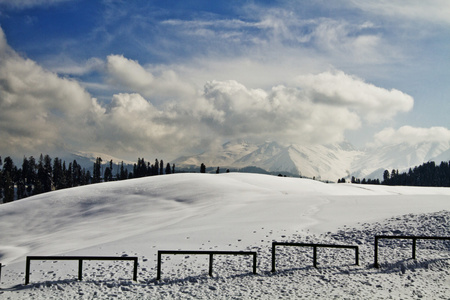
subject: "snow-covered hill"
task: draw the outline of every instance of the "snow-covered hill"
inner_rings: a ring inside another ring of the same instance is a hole
[[[276,142],[267,142],[260,144],[253,144],[241,141],[227,142],[220,148],[189,157],[182,157],[174,161],[179,168],[197,166],[203,163],[208,166],[226,168],[243,168],[249,166],[255,166],[271,172],[287,172],[305,177],[334,181],[342,177],[347,178],[353,176],[360,178],[382,179],[383,171],[397,169],[401,172],[411,167],[417,166],[432,160],[438,163],[450,160],[450,143],[424,143],[413,145],[405,143],[395,145],[363,150],[357,150],[348,142],[332,145],[315,145],[305,146],[292,144],[288,145],[282,145]]]
[[[0,261],[3,265],[0,295],[2,299],[253,299],[295,298],[324,299],[336,298],[359,299],[413,298],[432,299],[447,299],[450,294],[450,244],[441,242],[418,242],[418,261],[410,260],[411,243],[384,243],[380,251],[381,269],[373,269],[373,235],[380,234],[450,235],[450,189],[339,184],[327,184],[314,180],[255,174],[230,173],[226,174],[176,174],[97,184],[51,192],[0,206]],[[31,285],[23,286],[26,255],[70,255],[137,256],[139,260],[138,282],[131,281],[131,267],[125,263],[85,262],[83,266],[83,282],[77,282],[77,262],[32,262]],[[156,255],[158,250],[211,250],[258,251],[257,275],[251,274],[251,261],[243,257],[214,257],[214,277],[208,277],[208,258],[203,256],[164,256],[162,280],[156,281]],[[360,266],[354,266],[353,252],[330,250],[319,250],[319,269],[312,268],[311,249],[277,249],[277,273],[271,273],[271,244],[272,240],[359,245],[360,249]]]

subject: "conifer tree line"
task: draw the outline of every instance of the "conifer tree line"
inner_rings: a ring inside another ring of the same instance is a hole
[[[175,173],[175,165],[168,164],[164,167],[164,161],[156,159],[154,164],[145,161],[144,158],[138,158],[138,162],[133,165],[133,171],[129,172],[123,162],[114,167],[112,159],[106,164],[102,164],[103,160],[98,156],[93,165],[92,173],[79,165],[75,159],[68,164],[57,157],[53,159],[48,155],[41,155],[37,161],[33,156],[23,158],[22,167],[17,167],[14,163],[11,157],[0,158],[0,203],[5,203],[50,191],[96,183],[118,180],[122,180],[140,177]]]
[[[399,173],[399,171],[394,169],[391,171],[385,170],[383,174],[383,180],[375,179],[361,180],[352,176],[351,181],[352,183],[361,184],[375,184],[390,185],[413,186],[447,187],[450,187],[450,162],[443,161],[438,165],[433,161],[431,161],[415,167],[413,169],[409,168],[408,172]],[[338,179],[338,183],[345,183],[345,178]]]
[[[387,170],[384,171],[383,178],[383,184],[388,185],[417,186],[427,186],[446,187],[450,187],[450,162],[443,161],[438,165],[433,161],[422,164],[412,169],[410,168],[408,172],[399,173],[398,170],[393,170],[390,172]]]

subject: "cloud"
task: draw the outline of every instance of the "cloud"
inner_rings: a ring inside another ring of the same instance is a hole
[[[219,19],[204,18],[189,20],[172,19],[161,22],[162,28],[166,29],[165,33],[170,36],[176,41],[185,41],[185,53],[204,54],[208,56],[215,56],[220,53],[222,59],[226,58],[230,59],[237,56],[259,56],[267,60],[268,54],[273,59],[280,60],[280,53],[290,54],[288,58],[290,61],[301,58],[306,51],[315,51],[314,55],[328,61],[348,61],[360,63],[382,63],[399,59],[399,52],[392,44],[387,42],[383,36],[383,31],[372,23],[367,21],[348,20],[309,16],[305,18],[297,8],[265,8],[252,5],[242,8],[242,19]],[[173,48],[179,48],[178,44],[174,44]]]
[[[407,19],[414,22],[421,21],[425,21],[431,23],[440,23],[447,26],[450,22],[450,2],[446,0],[431,0],[427,1],[417,0],[412,0],[408,1],[406,6],[404,1],[398,0],[352,0],[352,3],[356,6],[372,14],[376,14],[385,15],[390,17]]]
[[[52,57],[51,61],[46,62],[46,64],[51,71],[59,74],[80,76],[95,72],[100,71],[104,68],[105,64],[101,59],[93,57],[80,64],[69,59],[65,57],[63,58]]]
[[[126,90],[137,92],[155,101],[160,102],[163,100],[174,98],[190,97],[196,93],[196,91],[194,87],[186,82],[182,81],[175,72],[169,69],[164,69],[158,74],[154,74],[140,65],[137,61],[125,58],[121,55],[109,55],[107,58],[107,69],[111,82],[120,85]]]
[[[205,84],[202,100],[210,108],[200,115],[200,121],[207,125],[211,136],[226,139],[243,138],[262,141],[268,139],[289,142],[316,143],[330,143],[342,140],[344,130],[359,127],[359,119],[357,115],[344,108],[337,107],[331,110],[325,105],[315,103],[306,97],[302,91],[296,88],[288,87],[282,85],[274,87],[268,92],[260,89],[250,89],[235,81],[210,81]],[[196,109],[200,106],[191,105],[191,107]]]
[[[399,55],[397,50],[391,45],[385,41],[382,34],[377,32],[380,30],[373,24],[369,22],[360,23],[351,23],[347,21],[328,19],[323,19],[315,20],[313,29],[310,35],[311,44],[319,51],[330,57],[335,61],[343,60],[346,61],[350,58],[354,63],[373,64],[383,63],[397,59]]]
[[[392,128],[387,128],[379,132],[374,136],[375,140],[370,146],[377,146],[390,145],[402,143],[406,143],[412,145],[423,142],[434,142],[438,143],[442,142],[446,143],[450,143],[450,131],[448,128],[442,127],[420,128],[408,126],[403,126],[396,130]]]
[[[357,77],[348,75],[341,71],[326,72],[315,75],[305,75],[297,77],[297,83],[314,102],[326,104],[330,106],[343,106],[355,111],[362,115],[368,122],[374,123],[390,119],[401,112],[409,112],[413,107],[414,101],[412,97],[396,89],[387,90],[365,82]]]
[[[413,98],[397,90],[387,90],[373,85],[341,71],[328,72],[299,76],[290,84],[280,84],[265,88],[251,88],[236,80],[210,80],[198,88],[170,68],[163,66],[144,66],[121,55],[111,55],[106,58],[105,74],[117,89],[122,89],[127,92],[114,94],[109,102],[100,103],[87,92],[77,81],[61,77],[43,68],[30,59],[23,58],[8,46],[3,31],[0,30],[0,149],[0,153],[15,153],[36,155],[60,147],[74,151],[80,150],[101,152],[133,160],[147,155],[171,157],[198,152],[218,143],[233,139],[243,138],[254,141],[275,140],[288,143],[325,144],[343,141],[345,131],[359,129],[365,121],[372,122],[389,119],[401,112],[409,111],[413,104]]]
[[[0,136],[2,152],[13,152],[17,149],[29,153],[38,149],[51,149],[73,140],[83,139],[85,136],[80,135],[78,129],[85,127],[85,132],[89,132],[89,123],[95,122],[95,112],[98,107],[95,100],[75,81],[58,77],[57,75],[44,69],[31,60],[23,58],[8,46],[3,32],[0,27]]]
[[[40,6],[47,6],[56,4],[69,1],[74,1],[72,0],[0,0],[0,5],[4,5],[17,9],[22,9],[35,7]]]

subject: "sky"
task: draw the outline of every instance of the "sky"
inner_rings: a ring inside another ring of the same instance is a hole
[[[387,145],[399,142],[450,142],[450,2],[446,0],[410,1],[384,0],[290,1],[219,1],[23,0],[0,0],[0,155],[21,157],[46,153],[57,155],[67,152],[86,151],[103,153],[134,161],[139,157],[173,159],[183,155],[198,154],[230,140],[242,139],[252,142],[274,141],[298,144],[328,144],[348,141],[360,148]]]

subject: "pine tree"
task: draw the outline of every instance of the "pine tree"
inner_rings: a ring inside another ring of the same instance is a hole
[[[93,172],[93,176],[92,181],[93,183],[97,183],[101,182],[101,167],[102,159],[99,157],[97,157],[95,163],[94,162]]]
[[[43,192],[48,192],[52,190],[53,189],[52,174],[52,160],[49,155],[45,155],[43,161],[43,171],[42,176]]]
[[[53,181],[55,189],[57,189],[57,190],[62,188],[62,167],[60,159],[57,157],[55,157],[53,161]]]
[[[200,168],[200,173],[206,173],[206,167],[202,162]]]
[[[23,177],[23,171],[21,168],[17,169],[16,167],[15,176],[13,180],[15,182],[17,189],[17,199],[21,199],[26,197],[26,190],[25,181]]]
[[[37,173],[36,175],[37,169],[36,162],[34,157],[30,156],[28,160],[28,166],[27,170],[24,174],[26,187],[26,192],[28,196],[30,196],[34,194],[33,187],[35,185],[37,178]]]
[[[2,176],[3,196],[3,201],[4,203],[11,202],[14,200],[14,180],[15,172],[14,164],[11,158],[9,156],[4,159],[3,166]]]
[[[126,180],[128,177],[128,173],[126,169],[124,167],[123,161],[121,162],[120,173],[120,180]]]
[[[104,181],[106,182],[112,180],[112,172],[110,168],[108,167],[105,168],[104,177]]]
[[[66,182],[66,186],[69,187],[73,187],[73,170],[72,163],[69,163],[68,167],[65,174]]]
[[[172,172],[171,168],[170,163],[167,163],[165,172],[167,173],[165,174],[171,174],[171,170]]]
[[[155,159],[154,170],[153,168],[154,173],[152,174],[157,175],[158,175],[159,166],[159,162],[158,159]]]
[[[388,185],[389,185],[389,183],[390,175],[388,170],[385,170],[383,174],[383,184]]]

